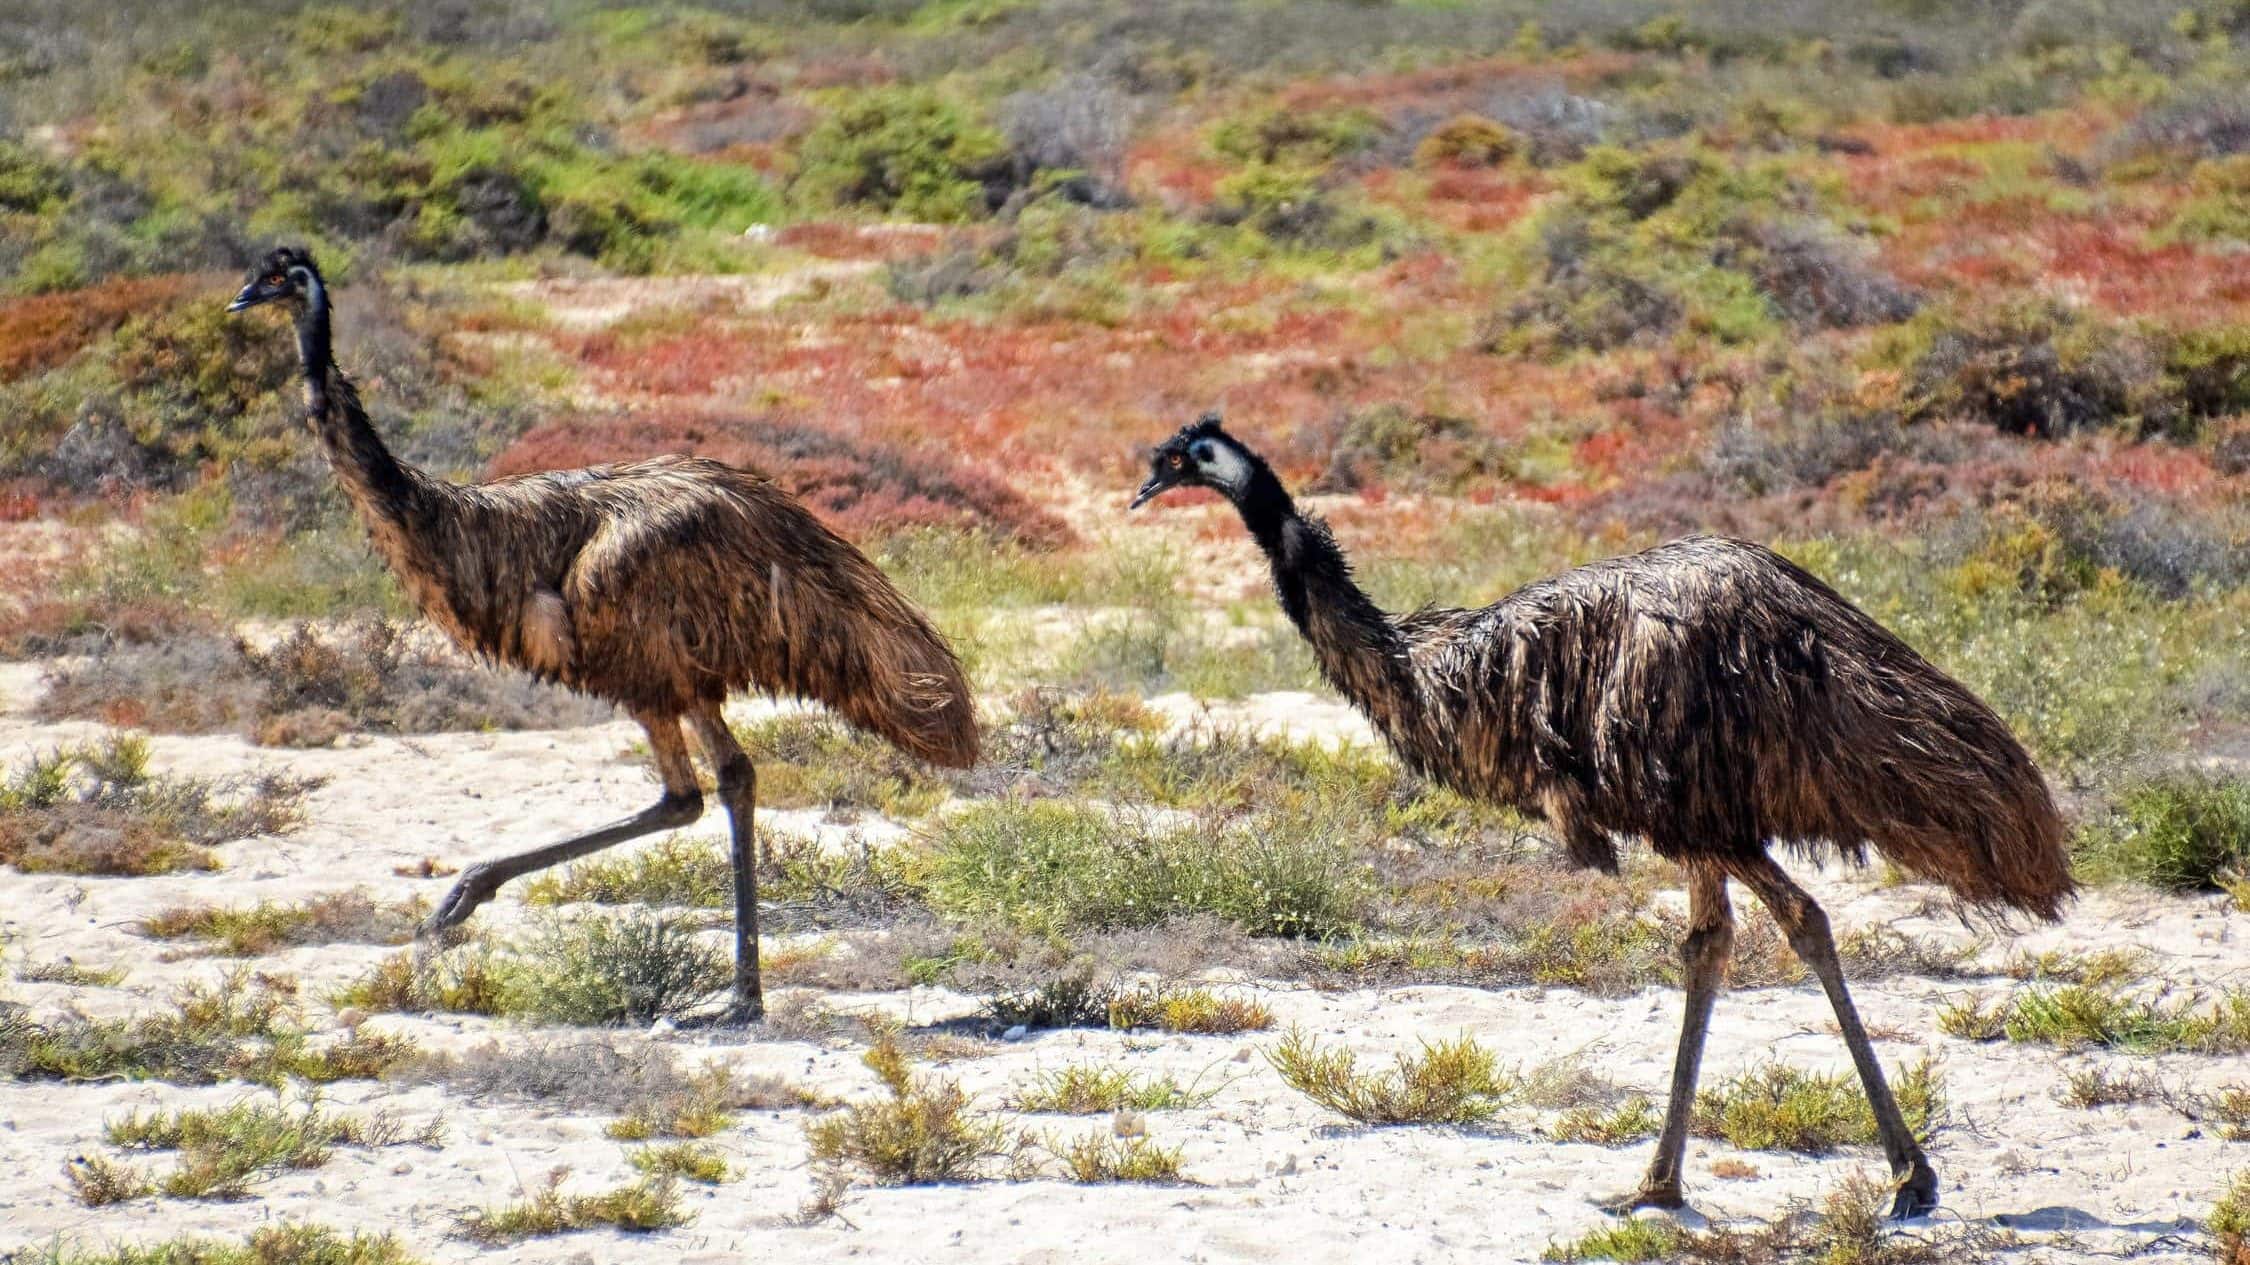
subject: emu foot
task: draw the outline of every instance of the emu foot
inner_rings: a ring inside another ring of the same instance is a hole
[[[744,1027],[764,1022],[765,1009],[761,993],[737,997],[716,1018],[716,1025],[723,1027]]]
[[[495,876],[490,865],[479,863],[468,867],[432,914],[417,927],[416,938],[420,940],[437,940],[469,918],[476,909],[495,895],[504,880]]]
[[[1609,1215],[1625,1217],[1643,1208],[1677,1211],[1687,1206],[1681,1187],[1677,1182],[1644,1181],[1642,1185],[1631,1193],[1601,1201],[1598,1206]]]
[[[1926,1161],[1917,1159],[1899,1183],[1890,1216],[1894,1220],[1907,1220],[1928,1216],[1938,1208],[1938,1182],[1934,1171]]]

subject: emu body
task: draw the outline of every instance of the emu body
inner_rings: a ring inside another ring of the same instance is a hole
[[[764,478],[717,462],[676,456],[456,486],[397,460],[370,424],[353,384],[333,363],[327,290],[309,256],[287,249],[272,253],[229,310],[277,300],[294,301],[310,425],[380,554],[420,610],[467,651],[620,705],[644,728],[664,790],[659,803],[630,818],[554,844],[471,866],[422,928],[430,936],[459,924],[509,880],[655,831],[687,825],[701,815],[702,795],[685,732],[694,730],[730,815],[736,897],[735,1015],[748,1020],[763,1013],[758,967],[754,828],[755,770],[721,715],[726,696],[745,689],[815,700],[920,759],[960,768],[973,763],[978,745],[971,700],[959,662],[941,637],[872,562]]]
[[[1136,505],[1174,485],[1213,486],[1234,504],[1270,563],[1278,598],[1331,684],[1362,710],[1405,764],[1433,781],[1546,818],[1576,865],[1615,871],[1619,841],[1641,839],[1684,869],[1691,911],[1683,950],[1686,1009],[1664,1126],[1643,1184],[1618,1207],[1682,1204],[1681,1165],[1704,1040],[1734,939],[1727,881],[1738,881],[1765,903],[1827,995],[1873,1108],[1898,1189],[1895,1215],[1920,1215],[1936,1205],[1937,1179],[1900,1113],[1850,999],[1824,912],[1771,858],[1770,847],[1833,848],[1858,861],[1870,848],[1911,873],[1943,883],[1965,902],[2055,918],[2072,892],[2060,818],[2039,771],[2002,721],[1977,698],[1819,580],[1767,549],[1744,541],[1700,536],[1577,568],[1478,609],[1427,609],[1393,618],[1364,595],[1326,525],[1300,512],[1267,464],[1207,416],[1158,448]]]

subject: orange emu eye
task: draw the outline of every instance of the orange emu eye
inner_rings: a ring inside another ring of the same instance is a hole
[[[283,274],[278,272],[270,275],[267,279],[267,284],[277,286],[283,284],[285,278]]]
[[[1184,466],[1184,457],[1178,453],[1172,453],[1169,459],[1172,467],[1177,468]]]

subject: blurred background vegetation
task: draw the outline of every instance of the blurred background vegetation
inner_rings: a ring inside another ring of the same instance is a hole
[[[2250,750],[2250,266],[2250,3],[2111,0],[1562,0],[1558,3],[890,0],[614,5],[577,0],[55,5],[0,2],[0,489],[0,646],[15,656],[101,648],[122,676],[87,699],[166,696],[184,671],[246,672],[247,659],[133,650],[195,637],[220,646],[233,621],[402,610],[291,417],[293,345],[273,323],[219,312],[243,265],[280,240],[312,246],[340,288],[342,359],[405,454],[461,478],[692,449],[766,470],[884,557],[968,646],[983,679],[1225,694],[1313,684],[1305,655],[1269,610],[1247,552],[1219,555],[1116,514],[1142,447],[1214,402],[1322,502],[1385,601],[1479,603],[1555,568],[1699,528],[1763,538],[1805,562],[1992,698],[2068,785],[2117,786],[2166,752]]]

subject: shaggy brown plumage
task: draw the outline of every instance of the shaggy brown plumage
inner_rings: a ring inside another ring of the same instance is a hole
[[[233,310],[275,300],[295,301],[310,424],[380,553],[420,610],[466,650],[622,706],[645,727],[666,789],[664,802],[633,819],[547,848],[470,868],[427,928],[455,926],[510,878],[643,834],[694,820],[701,800],[681,724],[692,724],[716,772],[737,833],[738,1011],[758,1012],[754,876],[748,863],[755,773],[719,715],[728,694],[747,689],[817,701],[918,758],[957,768],[973,764],[978,746],[971,699],[961,665],[942,637],[869,559],[764,478],[717,462],[676,455],[464,486],[437,479],[395,458],[369,423],[354,385],[333,363],[327,291],[310,256],[287,248],[273,253],[239,294]]]
[[[1689,1006],[1666,1128],[1648,1178],[1632,1203],[1677,1204],[1680,1159],[1705,1026],[1733,938],[1725,882],[1740,880],[1768,904],[1828,993],[1877,1112],[1907,1215],[1935,1206],[1935,1178],[1900,1118],[1846,993],[1824,914],[1770,859],[1768,847],[1833,848],[1858,861],[1869,848],[1911,873],[1943,883],[1966,902],[2056,918],[2073,891],[2060,818],[2043,778],[2003,721],[1971,693],[1816,578],[1759,544],[1701,536],[1581,567],[1523,588],[1482,609],[1427,609],[1392,618],[1362,593],[1325,523],[1300,513],[1268,466],[1208,416],[1159,447],[1137,504],[1176,484],[1211,486],[1230,498],[1270,561],[1278,597],[1331,683],[1365,713],[1407,766],[1463,793],[1509,804],[1550,822],[1574,863],[1614,872],[1619,840],[1641,839],[1688,871],[1691,914],[1686,954]]]

